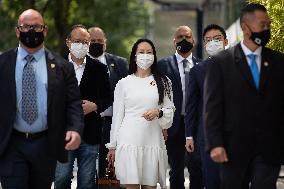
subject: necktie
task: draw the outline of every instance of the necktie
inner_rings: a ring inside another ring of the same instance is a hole
[[[184,85],[185,89],[184,87],[185,92],[184,90],[183,101],[183,105],[182,110],[184,114],[185,108],[185,106],[188,99],[186,99],[186,94],[188,93],[189,85],[188,87],[189,78],[189,74],[190,70],[192,67],[192,66],[188,60],[186,59],[185,59],[182,61],[184,70],[185,78],[183,79],[185,79],[184,83],[185,87]]]
[[[38,116],[37,101],[36,81],[35,71],[34,71],[32,63],[34,61],[34,57],[32,55],[28,55],[24,58],[27,62],[24,67],[23,71],[22,80],[22,118],[30,125],[36,120]]]
[[[250,69],[252,76],[253,77],[256,88],[257,90],[259,87],[259,71],[256,61],[256,56],[258,56],[254,54],[251,54],[247,55],[250,60]]]
[[[187,59],[183,59],[185,60],[182,60],[184,70],[184,74],[186,72],[189,72],[191,68],[192,67]]]

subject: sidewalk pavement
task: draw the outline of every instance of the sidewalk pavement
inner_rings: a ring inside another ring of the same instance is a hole
[[[283,165],[280,173],[280,177],[281,177],[283,178],[279,178],[277,184],[277,189],[284,189],[284,167]],[[77,185],[77,176],[76,171],[77,171],[75,168],[73,173],[74,175],[74,179],[72,181],[72,188],[70,189],[76,189]],[[189,177],[187,169],[183,170],[185,171],[185,189],[189,189]],[[167,188],[169,188],[169,178],[167,173]],[[161,189],[158,185],[157,189]],[[2,189],[1,185],[0,188],[1,189]],[[53,189],[53,187],[51,188]]]
[[[278,186],[277,189],[284,189],[284,171],[284,167],[283,165],[280,173],[280,177],[281,175],[283,178],[279,179],[277,185]],[[189,189],[189,175],[187,169],[184,170],[185,178],[185,189]],[[72,189],[76,189],[77,185],[76,176],[77,176],[75,172],[74,173],[74,178],[72,182]],[[167,176],[167,180],[166,185],[167,183],[167,188],[169,188],[169,177],[168,173],[169,171],[168,169]],[[158,184],[158,186],[157,189],[161,189]]]

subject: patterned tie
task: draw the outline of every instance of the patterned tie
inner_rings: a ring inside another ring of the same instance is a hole
[[[257,89],[259,89],[259,72],[258,67],[256,61],[256,56],[258,56],[254,54],[250,54],[248,55],[247,55],[250,60],[250,69],[252,76],[253,77],[256,88]]]
[[[184,97],[188,96],[186,94],[188,93],[189,87],[188,85],[189,81],[189,75],[190,69],[194,66],[186,59],[185,59],[182,61],[184,70],[185,78],[185,83],[184,81],[185,86],[185,96],[183,96],[185,99],[183,101],[183,110],[182,110],[184,113],[185,104],[186,104],[188,99],[187,99]]]
[[[187,59],[183,59],[185,60],[182,60],[184,70],[184,74],[186,72],[189,72],[192,67],[192,66]]]
[[[36,79],[35,72],[32,63],[35,59],[32,55],[28,55],[24,58],[27,62],[25,66],[24,66],[22,78],[22,118],[30,125],[36,120],[38,116],[37,101]]]

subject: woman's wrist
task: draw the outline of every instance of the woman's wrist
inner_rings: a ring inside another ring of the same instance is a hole
[[[163,113],[162,109],[159,109],[159,111],[158,118],[159,118],[163,117]]]

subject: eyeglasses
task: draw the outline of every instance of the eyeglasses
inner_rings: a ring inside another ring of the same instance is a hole
[[[47,27],[44,25],[21,25],[16,27],[22,32],[27,32],[31,30],[34,30],[36,32],[41,32]]]
[[[80,43],[89,45],[90,43],[90,42],[86,40],[74,39],[73,40],[69,39],[70,42],[73,43]]]
[[[92,38],[91,43],[97,43],[104,44],[105,40],[104,42],[104,39],[93,39]]]
[[[215,35],[217,36],[210,37],[206,37],[204,40],[205,43],[207,43],[213,40],[216,41],[221,41],[222,39],[222,35]]]

